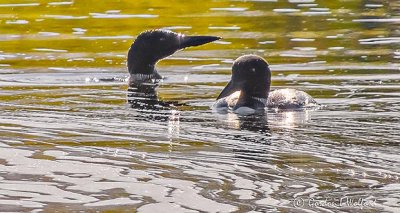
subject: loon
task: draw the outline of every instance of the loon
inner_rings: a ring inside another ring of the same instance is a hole
[[[129,84],[136,86],[145,83],[153,83],[163,78],[162,77],[155,68],[156,63],[160,60],[171,55],[177,51],[188,47],[201,45],[221,39],[220,37],[212,36],[188,36],[167,30],[159,29],[151,30],[145,31],[139,34],[131,46],[128,52],[127,63],[128,69],[130,76],[128,80]]]
[[[258,111],[264,111],[265,107],[283,110],[307,108],[318,106],[317,102],[308,94],[302,91],[291,89],[280,89],[270,92],[271,76],[271,72],[269,68],[269,64],[263,58],[256,55],[245,55],[235,59],[232,69],[232,76],[230,81],[220,94],[217,99],[213,107],[218,111],[230,110],[238,114],[252,114]]]
[[[163,78],[158,72],[155,67],[158,61],[173,54],[177,51],[186,48],[186,47],[197,46],[218,40],[221,38],[220,37],[212,36],[188,36],[167,30],[159,29],[146,31],[139,34],[129,49],[127,59],[127,65],[129,73],[128,83],[129,85],[127,96],[128,104],[133,108],[147,110],[167,110],[180,105],[178,102],[165,101],[158,98],[156,89],[158,85],[158,81]]]

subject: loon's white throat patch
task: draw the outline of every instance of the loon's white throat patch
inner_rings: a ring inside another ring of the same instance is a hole
[[[258,101],[264,104],[267,104],[267,99],[265,98],[255,97],[251,97],[251,99]]]
[[[227,104],[231,106],[236,105],[237,102],[241,94],[241,91],[237,91],[233,93],[230,96],[226,97]],[[251,96],[250,98],[253,100],[254,100],[258,102],[262,102],[260,103],[265,104],[267,103],[267,99],[265,98]]]
[[[129,78],[129,82],[130,84],[135,83],[156,83],[160,81],[161,80],[157,77],[160,76],[155,73],[151,74],[146,74],[138,73],[136,74],[131,74]]]

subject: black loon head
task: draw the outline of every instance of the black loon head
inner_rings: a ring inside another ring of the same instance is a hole
[[[192,46],[197,46],[218,40],[221,37],[209,36],[188,36],[170,31],[166,30],[149,30],[141,33],[136,39],[129,49],[127,61],[128,70],[132,78],[134,74],[139,74],[135,77],[147,77],[151,79],[158,79],[162,77],[157,72],[154,65],[160,60],[171,55],[177,51]]]
[[[268,63],[262,58],[256,55],[244,55],[235,60],[232,69],[232,76],[231,80],[218,97],[217,99],[223,98],[228,96],[232,94],[237,91],[241,92],[243,96],[258,98],[262,98],[267,99],[270,88],[271,78],[271,72]]]

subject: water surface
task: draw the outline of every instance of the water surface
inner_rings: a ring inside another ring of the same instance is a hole
[[[98,210],[152,212],[295,212],[299,211],[316,212],[398,212],[400,208],[400,134],[400,62],[399,2],[393,1],[354,0],[338,1],[289,0],[285,1],[181,1],[177,0],[163,1],[10,1],[0,0],[0,209],[4,211],[45,211]],[[276,112],[272,110],[262,115],[244,117],[233,114],[215,114],[209,108],[230,77],[231,61],[244,54],[257,54],[267,59],[273,72],[271,89],[296,88],[307,92],[325,107],[317,110],[294,112]],[[128,88],[125,82],[104,82],[97,79],[128,76],[125,65],[127,49],[141,30],[164,28],[191,35],[212,35],[224,37],[220,41],[179,52],[158,64],[158,69],[165,78],[157,90],[159,99],[165,102],[177,102],[176,107],[145,109],[127,103]],[[358,200],[366,201],[361,207],[354,204]]]

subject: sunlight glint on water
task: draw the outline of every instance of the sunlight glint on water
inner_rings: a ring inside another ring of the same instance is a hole
[[[102,210],[150,212],[233,212],[297,211],[301,209],[319,213],[324,210],[350,212],[368,210],[395,212],[400,209],[400,159],[399,155],[400,89],[400,57],[399,4],[395,1],[304,1],[300,0],[278,1],[143,1],[0,1],[0,153],[0,210],[5,211],[41,211]],[[232,114],[215,114],[209,108],[229,78],[232,61],[243,54],[256,54],[264,57],[272,65],[272,88],[295,88],[308,92],[323,106],[318,110],[286,112],[268,111],[265,115],[243,117]],[[138,105],[127,104],[128,88],[125,81],[100,81],[111,78],[126,79],[126,53],[135,36],[142,30],[164,28],[187,34],[221,36],[222,40],[204,46],[186,49],[159,63],[157,68],[165,78],[158,89],[159,98],[166,102],[179,102],[178,107],[167,109],[161,107],[144,110]],[[356,200],[363,199],[374,204],[365,206],[320,206],[298,205],[298,201],[338,200],[346,197]]]

